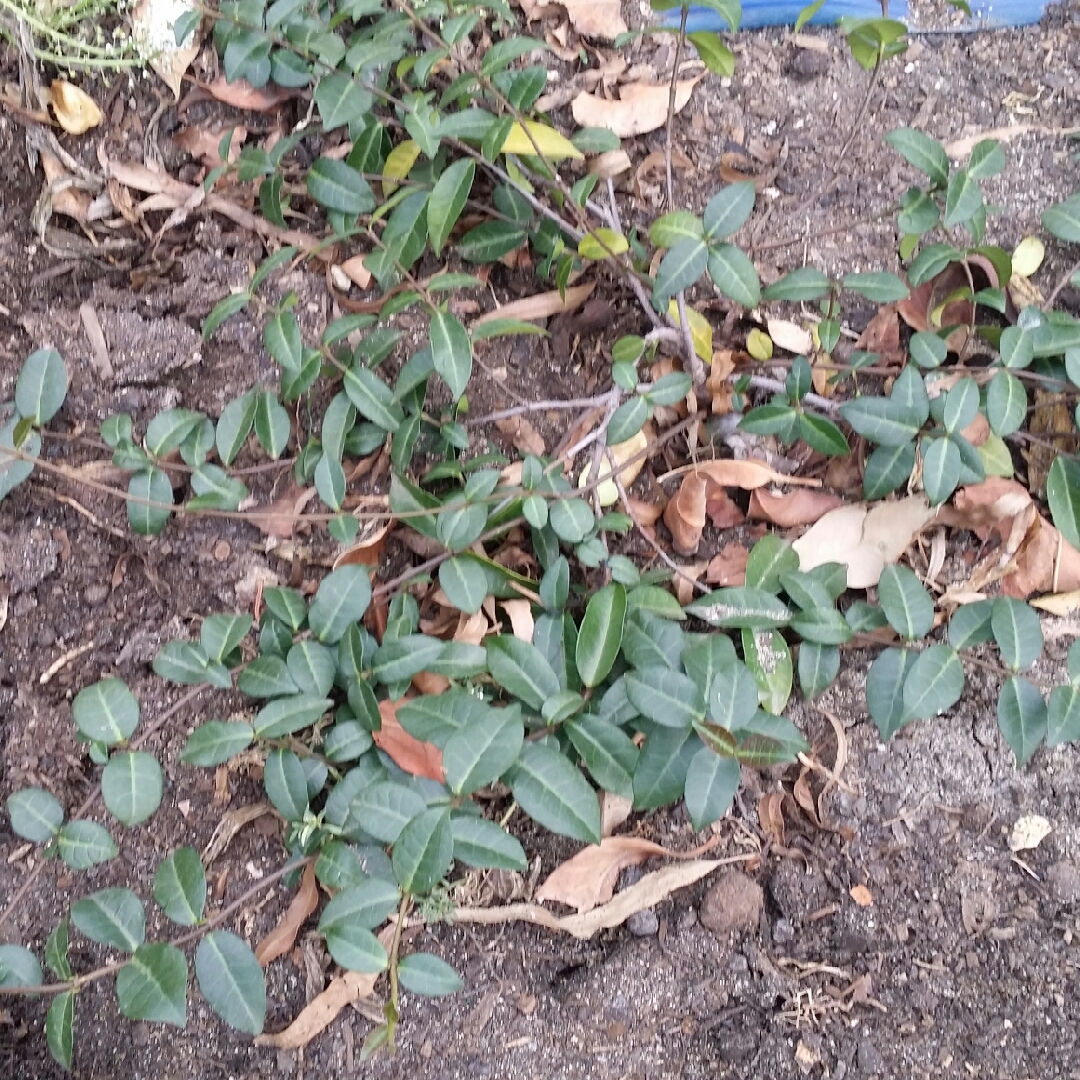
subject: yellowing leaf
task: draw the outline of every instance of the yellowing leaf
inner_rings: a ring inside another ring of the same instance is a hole
[[[535,121],[526,121],[526,126],[516,122],[512,126],[499,152],[506,154],[536,155],[538,149],[543,156],[549,160],[574,159],[583,159],[584,155],[570,141],[553,129]]]
[[[596,228],[594,232],[583,237],[579,244],[579,254],[584,258],[594,260],[601,260],[621,254],[629,249],[628,239],[620,233],[608,228]]]
[[[1043,261],[1045,249],[1041,240],[1035,236],[1027,236],[1020,241],[1012,255],[1012,268],[1014,276],[1029,278],[1038,270]]]
[[[50,92],[50,101],[54,112],[61,127],[70,134],[81,134],[99,125],[102,121],[102,114],[98,106],[84,91],[61,79],[52,81]]]
[[[622,466],[618,474],[624,488],[627,489],[637,477],[643,467],[648,446],[648,439],[644,431],[640,431],[624,442],[611,447],[611,454],[616,466]],[[602,479],[597,488],[597,496],[602,507],[611,506],[619,500],[618,488],[613,479]],[[579,478],[578,486],[583,489],[589,483],[592,461],[590,456],[589,464],[584,468]],[[612,471],[611,465],[606,456],[601,461],[597,476],[604,477],[610,475]]]
[[[771,359],[773,354],[773,342],[769,335],[759,329],[755,328],[749,332],[747,340],[747,350],[754,359],[760,361],[767,361]]]
[[[399,186],[398,181],[406,178],[417,159],[420,153],[420,146],[413,140],[405,140],[393,149],[386,159],[383,171],[383,190],[384,198],[390,196]]]
[[[713,329],[707,319],[694,309],[687,305],[686,310],[695,352],[707,364],[711,364],[713,348]],[[680,326],[677,301],[673,298],[669,305],[669,316]]]

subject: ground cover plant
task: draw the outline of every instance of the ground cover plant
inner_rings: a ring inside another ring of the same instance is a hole
[[[304,130],[232,153],[233,131],[223,135],[202,198],[254,184],[269,252],[244,289],[225,297],[202,326],[208,339],[241,311],[258,311],[280,381],[231,399],[215,418],[180,406],[159,411],[139,433],[130,414],[109,416],[99,432],[127,486],[113,489],[135,534],[160,534],[174,514],[239,515],[252,495],[237,458],[290,459],[295,491],[284,531],[323,526],[342,549],[334,569],[305,594],[302,584],[265,588],[256,612],[207,613],[197,639],[170,642],[156,655],[155,673],[195,695],[234,688],[252,702],[243,715],[197,726],[182,753],[186,765],[211,768],[256,753],[267,797],[286,825],[283,865],[252,892],[286,878],[300,882],[291,936],[330,892],[317,927],[342,970],[389,984],[384,1016],[365,1048],[393,1047],[401,992],[451,994],[462,980],[439,956],[401,951],[408,919],[447,916],[445,879],[454,864],[522,871],[526,854],[508,827],[517,808],[543,828],[602,848],[601,792],[646,810],[683,800],[698,831],[728,812],[745,767],[793,763],[812,749],[784,711],[793,692],[812,699],[836,680],[844,647],[880,646],[867,677],[866,705],[882,737],[953,707],[964,691],[964,660],[999,674],[998,726],[1021,767],[1037,749],[1080,737],[1080,652],[1069,653],[1070,683],[1047,690],[1030,674],[1044,643],[1028,594],[1075,591],[1080,530],[1080,468],[1063,452],[1041,473],[1014,448],[1061,444],[1071,431],[1025,424],[1040,394],[1071,402],[1080,381],[1080,324],[1053,304],[1076,277],[1072,270],[1043,302],[1031,294],[1032,247],[998,248],[981,183],[1009,166],[1001,144],[983,139],[956,165],[940,144],[910,127],[890,132],[886,144],[922,176],[895,208],[902,275],[877,269],[834,276],[804,265],[765,285],[736,238],[758,203],[753,178],[721,184],[699,214],[680,208],[672,172],[672,119],[681,96],[680,59],[689,41],[710,71],[729,75],[735,59],[719,34],[678,34],[670,84],[652,88],[667,138],[662,212],[647,219],[618,206],[619,117],[563,134],[543,120],[544,43],[521,33],[509,7],[358,3],[317,8],[282,1],[195,12],[175,27],[178,41],[206,17],[228,81],[308,91],[325,140],[318,155],[302,154]],[[75,900],[43,950],[51,984],[27,946],[0,946],[0,991],[51,994],[46,1031],[53,1056],[70,1068],[77,992],[90,981],[112,977],[125,1016],[184,1025],[191,958],[201,996],[233,1027],[258,1036],[265,1022],[265,957],[223,926],[250,895],[208,915],[206,875],[197,851],[181,846],[159,865],[151,893],[178,933],[148,943],[144,902],[129,888],[109,888]],[[584,402],[529,402],[477,417],[469,404],[483,341],[541,332],[532,320],[571,305],[580,280],[633,295],[650,329],[610,340],[610,384]],[[143,726],[139,701],[117,676],[81,688],[71,718],[100,774],[100,800],[125,827],[149,822],[164,797],[161,763],[141,747],[171,712]],[[789,483],[809,497],[836,462],[856,470],[859,499],[817,503],[797,541],[769,532],[706,586],[682,565],[735,488],[767,501],[769,487]],[[48,347],[27,357],[0,427],[0,495],[42,470],[65,470],[41,449],[69,389],[63,357]],[[78,871],[118,855],[111,829],[65,810],[47,790],[24,787],[7,801],[13,831]],[[293,294],[272,291],[277,275],[335,251],[364,253],[350,271],[374,286],[372,309],[343,313],[306,341]],[[927,524],[998,530],[1002,544],[977,562],[963,589],[936,595],[899,558]],[[485,268],[529,250],[541,299],[466,326],[461,303],[483,286]],[[838,361],[846,304],[900,305],[914,330],[901,359],[861,348]],[[844,27],[853,53],[873,77],[903,46],[902,26],[876,19]],[[677,440],[693,451],[668,480],[674,493],[662,509],[630,494],[645,458]],[[561,407],[592,415],[560,453],[529,452],[527,416]],[[368,568],[391,520],[416,534],[427,557],[381,579]],[[70,926],[124,958],[79,974],[68,961]],[[475,450],[475,432],[500,421],[518,421],[519,459]],[[1080,243],[1078,196],[1046,208],[1045,233],[1066,245]],[[360,467],[385,454],[390,476],[384,502],[359,495]],[[717,296],[739,348],[713,349],[714,327],[693,304]],[[740,459],[699,451],[735,427],[760,452]],[[426,322],[420,347],[395,366],[406,312]],[[802,349],[784,348],[793,304],[814,315]],[[655,556],[649,569],[625,553],[635,532]],[[1012,475],[1020,459],[1049,519]],[[498,821],[481,811],[495,791],[505,801]],[[130,167],[110,175],[133,186],[148,179]],[[499,559],[524,544],[529,560]],[[717,5],[734,29],[738,8]]]

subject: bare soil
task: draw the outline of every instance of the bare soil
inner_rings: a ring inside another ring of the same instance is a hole
[[[839,684],[812,706],[791,711],[826,764],[838,753],[827,711],[840,718],[848,746],[843,788],[826,802],[827,830],[793,824],[783,854],[768,850],[753,873],[765,898],[751,925],[718,936],[698,919],[711,882],[684,891],[629,927],[580,943],[525,925],[473,928],[434,923],[409,943],[443,955],[465,976],[467,990],[441,1002],[407,997],[396,1056],[361,1064],[359,1051],[372,1020],[350,1009],[301,1053],[261,1049],[224,1026],[192,989],[185,1031],[126,1022],[105,979],[78,995],[76,1075],[87,1078],[295,1077],[570,1078],[648,1080],[701,1077],[1080,1078],[1080,749],[1043,750],[1019,773],[995,727],[996,683],[970,667],[968,694],[950,714],[912,727],[883,747],[862,705],[861,681],[872,654],[849,654]],[[880,141],[893,126],[914,125],[943,140],[1029,125],[1008,143],[1010,168],[992,184],[992,237],[1007,246],[1038,228],[1040,209],[1080,187],[1074,147],[1053,133],[1080,115],[1080,9],[1074,1],[1026,31],[918,36],[908,57],[886,68],[845,155],[840,153],[861,111],[868,80],[835,32],[817,33],[823,50],[797,48],[781,30],[736,35],[737,73],[731,81],[706,78],[677,122],[677,141],[693,167],[678,173],[679,188],[698,210],[715,189],[722,156],[737,142],[778,168],[745,235],[765,279],[807,261],[831,270],[895,269],[896,232],[889,217],[873,220],[916,178]],[[158,538],[142,540],[127,530],[122,504],[40,472],[0,505],[0,602],[6,592],[7,620],[0,630],[0,795],[40,783],[73,811],[93,787],[98,773],[74,738],[68,702],[81,687],[115,671],[129,682],[149,724],[180,696],[149,671],[159,644],[185,634],[190,620],[217,610],[248,607],[260,577],[288,578],[292,566],[267,555],[257,529],[214,519],[175,519]],[[0,113],[0,401],[9,397],[25,354],[44,343],[60,347],[72,375],[72,393],[53,429],[91,439],[108,413],[130,410],[139,425],[167,403],[214,413],[249,385],[274,378],[257,323],[241,315],[206,345],[197,334],[202,318],[262,253],[252,236],[198,215],[156,246],[142,239],[122,258],[81,258],[40,242],[29,224],[41,181],[27,172],[21,127]],[[241,705],[209,691],[153,740],[167,773],[167,798],[149,826],[121,832],[118,860],[77,876],[50,864],[1,936],[37,947],[76,897],[108,885],[129,885],[144,897],[158,861],[180,843],[204,848],[225,812],[260,800],[260,783],[242,769],[217,791],[213,775],[178,765],[178,751],[193,726]],[[491,348],[475,409],[600,390],[612,336],[585,332],[556,353],[549,344]],[[280,830],[268,815],[242,830],[209,869],[215,905],[227,903],[281,863]],[[0,1076],[23,1080],[62,1076],[45,1049],[41,1002],[6,999],[0,1012]],[[329,961],[310,940],[268,969],[268,1031],[283,1028],[328,979]],[[142,153],[142,128],[157,104],[143,83],[113,95],[110,153]],[[747,837],[760,839],[758,797],[795,777],[749,773],[718,855],[745,853]],[[35,858],[0,824],[0,904],[21,885]],[[684,813],[674,810],[633,819],[628,828],[680,848],[695,842]],[[78,308],[87,302],[100,317],[117,375],[109,386],[95,373]],[[278,287],[297,291],[308,329],[320,328],[331,309],[322,279],[300,272]],[[1007,842],[1013,822],[1027,812],[1045,815],[1055,828],[1037,849],[1013,858]],[[279,887],[232,927],[253,942],[274,926],[290,895]],[[1048,652],[1035,674],[1050,680],[1078,628],[1047,622]],[[573,850],[526,830],[522,841],[543,876]],[[47,439],[44,459],[72,462],[104,456],[85,442]],[[1076,255],[1051,245],[1039,281],[1047,292]],[[500,301],[523,294],[529,278],[499,267],[491,283]],[[621,331],[642,329],[629,297],[605,294]],[[106,952],[75,936],[71,961],[78,972],[102,963]],[[664,142],[659,132],[628,145],[636,166]],[[638,59],[662,67],[672,59],[662,43],[641,45]],[[279,477],[256,474],[253,490],[269,499]],[[558,439],[565,417],[542,418],[547,438]],[[331,552],[325,537],[308,552],[315,566]],[[90,646],[42,682],[58,657]],[[874,903],[857,905],[850,889],[866,885]],[[731,902],[726,878],[707,905]],[[834,191],[808,202],[835,169]],[[93,161],[94,135],[72,148]]]

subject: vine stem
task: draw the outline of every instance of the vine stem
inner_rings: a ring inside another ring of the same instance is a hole
[[[314,861],[315,856],[309,856],[301,860],[289,863],[263,878],[230,904],[200,925],[167,943],[178,948],[197,940],[219,925],[269,887],[292,872],[305,867]],[[0,987],[0,995],[19,996],[43,994],[56,994],[78,989],[100,979],[114,974],[130,964],[130,958],[121,962],[111,963],[64,982],[34,986]]]

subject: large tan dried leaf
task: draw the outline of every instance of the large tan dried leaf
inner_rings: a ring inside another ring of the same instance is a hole
[[[706,572],[706,581],[711,584],[726,587],[742,586],[745,582],[745,574],[749,553],[746,547],[735,541],[726,545],[709,563]]]
[[[633,810],[633,801],[629,798],[602,790],[598,793],[601,813],[601,837],[606,838],[612,836],[615,830],[627,820]]]
[[[666,122],[670,89],[667,84],[630,83],[620,87],[620,101],[609,100],[587,93],[580,94],[572,101],[572,112],[575,122],[582,127],[605,127],[621,138],[632,137],[660,129]],[[693,89],[704,75],[692,79],[679,81],[676,89],[675,112],[680,112],[689,101]]]
[[[824,514],[843,504],[843,500],[833,493],[803,489],[781,494],[773,492],[764,487],[751,492],[748,514],[749,519],[767,520],[783,528],[811,525],[818,521]]]
[[[499,419],[495,423],[496,428],[511,439],[515,448],[522,454],[543,457],[546,452],[546,445],[541,435],[526,417],[518,415]]]
[[[526,599],[502,601],[502,605],[509,618],[514,636],[520,640],[531,644],[533,639],[534,623],[530,601]]]
[[[266,535],[280,539],[289,539],[293,534],[305,506],[315,496],[315,487],[299,489],[291,482],[288,490],[267,507],[247,511],[247,518]]]
[[[383,521],[369,520],[366,528],[361,528],[361,536],[349,547],[335,558],[332,569],[336,570],[345,565],[362,565],[370,567],[378,566],[388,537],[396,524],[396,520],[391,518]]]
[[[49,95],[50,103],[57,120],[62,128],[69,134],[79,135],[101,124],[103,117],[100,109],[94,100],[81,89],[62,79],[56,79],[51,83]]]
[[[207,86],[207,90],[216,100],[242,110],[265,112],[272,111],[301,93],[300,89],[271,86],[256,88],[244,79],[240,79],[230,82],[222,75]]]
[[[779,484],[809,487],[821,487],[819,480],[781,474],[763,462],[755,459],[723,459],[682,467],[666,474],[659,479],[665,480],[674,476],[693,471],[704,476],[713,483],[723,487],[735,487],[751,490],[770,484]]]
[[[473,328],[495,320],[510,319],[532,321],[574,311],[587,300],[595,288],[595,282],[582,285],[567,287],[565,297],[555,290],[526,297],[503,305],[478,317],[473,323]]]
[[[675,853],[651,841],[636,837],[606,837],[597,845],[590,845],[556,868],[541,885],[536,894],[537,901],[556,901],[577,909],[579,914],[590,911],[611,899],[621,870],[656,856],[665,856],[681,859],[695,858],[716,846],[720,837],[715,837],[702,847],[687,853]]]
[[[776,346],[788,352],[798,355],[809,355],[813,349],[813,338],[810,331],[791,321],[777,318],[767,317],[766,322],[769,335]]]
[[[287,1028],[277,1034],[263,1034],[256,1037],[256,1045],[273,1047],[281,1049],[294,1049],[304,1046],[328,1027],[342,1009],[352,1003],[372,996],[379,974],[362,974],[349,971],[333,979],[327,988],[310,1002]]]
[[[53,191],[51,198],[51,208],[53,213],[64,215],[85,225],[88,220],[88,214],[92,200],[89,192],[70,186],[54,185],[54,181],[70,181],[71,175],[57,158],[46,150],[41,150],[40,156],[47,184]]]
[[[1032,501],[1031,495],[1025,487],[1016,481],[995,476],[981,483],[960,488],[954,496],[951,505],[943,507],[938,515],[945,525],[973,530],[985,541],[992,530],[997,530],[1004,540],[1010,530],[1007,524],[1030,505]]]
[[[744,523],[745,517],[741,509],[727,493],[726,489],[714,484],[709,484],[706,494],[706,513],[715,528],[722,529],[735,527]]]
[[[663,512],[665,503],[653,503],[631,496],[628,500],[628,509],[636,524],[643,527],[649,527],[655,524]]]
[[[437,746],[417,739],[404,730],[398,721],[396,715],[398,703],[387,699],[379,703],[381,722],[380,730],[372,733],[375,744],[392,758],[398,766],[412,775],[423,776],[441,783],[444,779],[441,750]]]
[[[319,899],[314,867],[314,863],[308,863],[304,871],[299,888],[279,922],[255,949],[255,957],[264,968],[274,960],[291,950],[301,926],[318,905]]]
[[[707,480],[699,474],[691,472],[685,476],[676,495],[667,504],[664,511],[664,522],[671,534],[675,553],[686,556],[696,554],[706,521],[706,500]]]
[[[340,266],[340,270],[351,283],[362,290],[366,290],[370,285],[373,276],[363,263],[366,256],[358,255],[345,260]]]
[[[918,495],[894,501],[877,503],[869,511],[866,504],[843,505],[827,513],[792,545],[800,559],[800,567],[804,572],[829,562],[844,563],[848,569],[848,584],[850,588],[864,589],[876,584],[885,566],[897,562],[920,531],[936,518],[937,510],[930,507],[924,496]]]
[[[217,129],[212,131],[196,126],[183,128],[171,137],[175,143],[193,157],[198,159],[206,166],[212,169],[224,164],[220,155],[219,148],[225,131]],[[246,128],[239,126],[234,128],[229,150],[229,163],[235,162],[241,151],[247,135]]]
[[[620,34],[627,32],[627,25],[622,16],[620,0],[558,0],[559,4],[566,9],[573,28],[582,36],[612,41]]]

